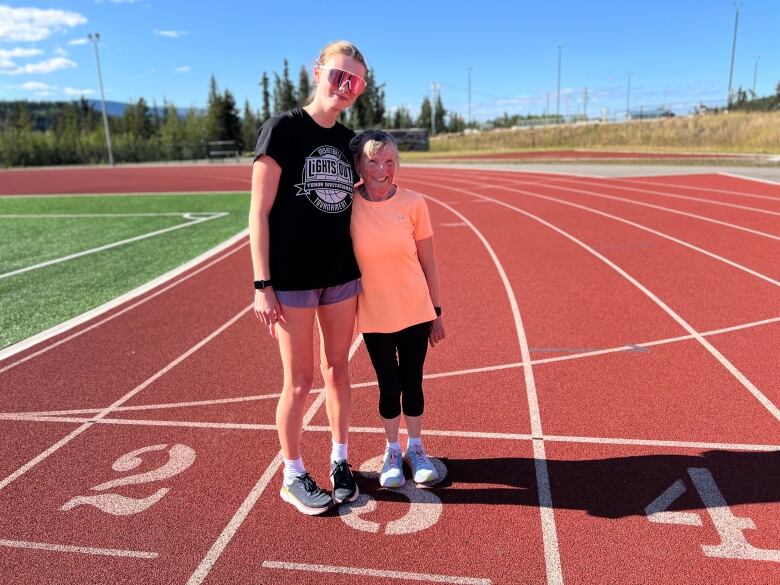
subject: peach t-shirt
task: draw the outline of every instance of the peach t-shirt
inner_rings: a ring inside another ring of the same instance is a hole
[[[351,233],[355,255],[361,272],[362,293],[358,297],[357,319],[359,332],[389,333],[399,331],[407,327],[435,319],[435,314],[424,273],[418,258],[415,242],[432,236],[433,232],[427,206],[421,194],[399,187],[394,196],[383,201],[375,202],[366,200],[357,192],[354,197],[351,224]]]

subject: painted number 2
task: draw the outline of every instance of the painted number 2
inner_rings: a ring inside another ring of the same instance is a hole
[[[753,546],[746,539],[742,531],[757,528],[752,519],[733,515],[709,470],[705,468],[689,468],[688,473],[721,539],[720,545],[701,545],[705,555],[711,557],[780,562],[780,550],[762,549]],[[702,519],[698,514],[689,512],[669,512],[667,508],[687,490],[683,480],[677,480],[644,510],[649,520],[653,522],[697,526],[702,526]]]
[[[152,470],[115,479],[92,487],[93,491],[104,491],[123,486],[141,484],[166,480],[179,474],[191,466],[195,459],[195,452],[191,447],[181,444],[174,444],[169,449],[167,444],[158,444],[137,449],[118,458],[111,467],[118,472],[127,472],[136,468],[143,462],[141,457],[144,453],[168,450],[168,460],[163,465]],[[134,498],[114,493],[74,497],[62,506],[61,511],[67,511],[82,505],[91,505],[106,513],[114,515],[133,515],[144,511],[156,503],[168,493],[169,488],[162,487],[146,498]]]

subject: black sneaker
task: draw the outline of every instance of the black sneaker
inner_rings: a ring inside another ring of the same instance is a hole
[[[344,458],[337,462],[331,462],[331,481],[333,485],[333,498],[337,504],[344,502],[353,502],[359,497],[359,491],[351,471],[351,467]]]
[[[329,509],[333,502],[331,496],[319,488],[313,478],[306,471],[304,473],[296,476],[290,485],[283,484],[280,493],[281,498],[294,506],[301,512],[308,515],[316,515],[321,514]]]

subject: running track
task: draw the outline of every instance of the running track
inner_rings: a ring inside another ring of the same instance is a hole
[[[717,175],[617,179],[438,168],[408,168],[399,182],[429,196],[442,282],[448,339],[428,355],[426,394],[427,448],[449,469],[445,482],[431,489],[379,490],[369,468],[384,444],[376,413],[376,386],[364,346],[356,339],[351,366],[355,394],[350,458],[363,472],[359,506],[311,519],[300,516],[278,498],[279,460],[273,421],[281,370],[274,342],[260,331],[251,312],[250,263],[246,239],[240,239],[172,280],[80,325],[0,360],[0,580],[4,583],[687,583],[780,582],[780,236],[780,186]],[[39,172],[10,187],[3,174],[3,189],[10,193],[140,192],[249,189],[247,167],[213,166]],[[329,438],[321,394],[314,391],[306,418],[305,455],[308,467],[324,484]]]

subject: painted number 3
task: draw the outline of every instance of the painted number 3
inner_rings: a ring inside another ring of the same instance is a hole
[[[123,486],[142,484],[161,481],[174,477],[190,467],[195,459],[195,452],[191,447],[181,444],[174,444],[169,449],[167,443],[140,448],[119,457],[112,466],[113,470],[119,472],[126,472],[137,468],[142,462],[141,456],[146,453],[157,451],[168,451],[168,460],[162,465],[152,470],[122,477],[94,486],[92,490],[100,492]],[[161,487],[154,493],[144,498],[135,498],[113,493],[86,496],[82,495],[74,497],[62,506],[61,511],[67,511],[82,505],[94,506],[103,512],[114,515],[133,515],[144,511],[156,503],[168,493],[169,488]]]

